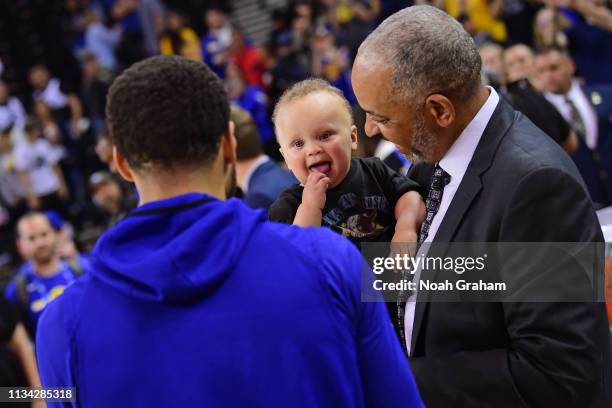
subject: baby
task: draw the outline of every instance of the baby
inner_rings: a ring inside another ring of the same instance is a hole
[[[377,158],[367,158],[351,159],[351,151],[357,148],[357,129],[353,122],[351,107],[340,91],[321,79],[309,79],[296,84],[284,93],[275,107],[273,118],[281,152],[288,166],[300,183],[285,190],[269,209],[269,220],[304,226],[326,226],[349,238],[353,243],[368,242],[417,242],[418,228],[424,216],[424,204],[417,190],[419,186],[411,180],[396,173]]]

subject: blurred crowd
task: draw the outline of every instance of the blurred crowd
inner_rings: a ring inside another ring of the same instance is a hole
[[[175,54],[206,63],[225,81],[228,95],[240,113],[232,113],[239,124],[238,183],[245,193],[258,187],[247,185],[254,166],[267,160],[281,162],[270,116],[276,100],[292,84],[312,76],[324,78],[340,90],[353,106],[360,134],[365,115],[358,107],[350,84],[350,68],[360,42],[388,15],[415,2],[395,0],[200,1],[122,0],[65,0],[57,2],[57,32],[41,26],[24,35],[13,18],[32,19],[45,8],[37,9],[32,1],[8,2],[0,21],[0,102],[0,284],[12,280],[6,295],[14,303],[26,302],[24,323],[31,336],[42,308],[87,267],[87,253],[101,233],[137,204],[137,192],[115,174],[112,164],[112,141],[105,127],[105,97],[113,78],[134,62],[155,54]],[[482,52],[482,80],[497,90],[565,149],[577,164],[598,207],[612,204],[612,158],[605,154],[612,149],[612,4],[602,0],[417,0],[416,4],[432,3],[455,17],[473,37]],[[377,155],[397,170],[405,170],[410,164],[385,141],[360,138],[359,156]],[[263,40],[256,41],[245,33],[252,32],[248,19],[238,23],[237,13],[248,5],[266,17]],[[45,281],[35,298],[24,299],[15,275],[29,276],[27,284],[36,282],[36,276],[60,276],[56,282]],[[23,36],[42,36],[43,49],[20,42]],[[266,207],[270,203],[253,202],[255,206]],[[52,260],[52,271],[42,269]],[[287,174],[284,183],[295,181]]]

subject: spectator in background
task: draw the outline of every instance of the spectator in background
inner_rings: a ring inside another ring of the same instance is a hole
[[[33,95],[34,100],[40,99],[43,102],[51,109],[56,120],[61,127],[65,127],[66,136],[70,136],[70,139],[78,139],[84,130],[83,117],[83,111],[81,102],[75,91],[55,77],[51,77],[48,69],[43,65],[34,65],[29,72],[29,77],[30,83],[34,90]],[[71,125],[65,126],[68,119]],[[64,143],[71,143],[68,139]]]
[[[109,85],[108,78],[100,69],[97,57],[92,54],[86,53],[82,58],[82,75],[83,81],[81,89],[83,105],[91,122],[93,134],[97,134],[104,128],[105,114],[105,103]]]
[[[578,75],[583,78],[586,84],[591,85],[612,84],[612,47],[612,32],[604,30],[593,24],[577,11],[567,7],[559,9],[570,25],[564,31],[568,39],[568,50],[575,63]]]
[[[22,136],[26,116],[24,108],[20,100],[16,97],[10,95],[8,85],[0,78],[0,133],[10,132],[16,135],[13,140],[16,141]]]
[[[228,93],[230,100],[249,112],[256,124],[263,145],[270,145],[274,140],[274,133],[270,118],[268,111],[268,101],[267,96],[261,88],[256,86],[247,85],[239,69],[233,64],[227,65],[227,75],[226,82]]]
[[[589,24],[592,24],[604,30],[611,32],[612,30],[612,12],[609,7],[610,7],[609,2],[607,4],[605,0],[571,0],[567,1],[562,1],[567,7],[571,7],[582,15]]]
[[[276,37],[274,41],[274,49],[275,57],[272,63],[269,71],[270,83],[268,88],[272,101],[276,101],[282,94],[287,89],[293,84],[305,79],[309,76],[310,68],[300,57],[293,47],[291,33],[285,32]]]
[[[507,42],[510,44],[517,44],[521,43],[531,47],[534,45],[534,31],[533,22],[540,5],[536,2],[529,0],[496,0],[491,3],[492,14],[497,18],[501,18],[506,28],[507,34]]]
[[[474,33],[486,33],[495,41],[500,43],[505,41],[507,37],[506,29],[503,23],[499,18],[501,12],[502,0],[495,0],[491,1],[483,0],[470,0],[464,1],[444,0],[444,8],[452,17],[457,18],[464,14],[468,16],[469,20],[473,23],[474,29]]]
[[[503,55],[505,75],[506,75],[504,95],[513,107],[527,116],[530,120],[558,143],[572,156],[579,147],[579,139],[556,109],[532,84],[538,82],[535,70],[535,57],[530,48],[523,44],[517,44],[506,49]]]
[[[358,46],[367,35],[375,26],[381,11],[381,0],[322,0],[321,2],[325,8],[323,21],[318,21],[329,26],[334,33],[337,39],[338,45],[347,47],[352,58],[356,53]]]
[[[230,60],[240,71],[247,85],[257,86],[263,89],[263,75],[266,70],[266,62],[261,50],[249,44],[242,33],[234,29],[232,36],[232,41],[230,49]]]
[[[9,218],[8,222],[9,230],[13,227],[17,219],[27,211],[26,197],[19,180],[19,175],[15,165],[15,161],[13,145],[9,132],[0,133],[0,205],[7,209]]]
[[[58,164],[57,157],[48,141],[41,137],[40,121],[30,118],[26,123],[26,140],[15,146],[14,154],[15,168],[18,172],[21,187],[26,196],[28,205],[31,210],[53,209],[65,215],[65,201],[69,198],[63,174]]]
[[[136,207],[137,201],[133,193],[133,188],[120,180],[111,173],[104,171],[99,171],[91,175],[89,179],[89,185],[92,196],[92,200],[96,207],[100,210],[102,222],[106,229],[114,225],[126,215],[131,210]]]
[[[205,18],[205,22],[207,30],[206,34],[201,38],[202,56],[204,61],[221,79],[225,78],[229,49],[232,42],[232,35],[233,29],[224,11],[221,7],[211,7],[206,11]]]
[[[176,10],[168,10],[165,17],[165,28],[160,38],[159,45],[160,51],[162,55],[178,55],[200,62],[202,61],[201,48],[199,39],[193,29],[187,26],[183,15]]]
[[[289,32],[293,51],[304,65],[310,65],[311,41],[311,37],[313,33],[314,13],[312,3],[305,1],[297,1],[290,10],[290,30]]]
[[[159,38],[164,28],[164,6],[160,0],[139,0],[138,7],[138,12],[142,27],[143,41],[147,56],[151,56],[159,53]]]
[[[502,47],[494,43],[486,43],[478,47],[482,62],[482,68],[481,75],[484,83],[493,87],[494,89],[499,90],[503,84],[504,76],[503,61],[502,57],[503,51]]]
[[[70,269],[68,265],[60,260],[57,252],[58,237],[47,216],[39,212],[33,212],[23,216],[17,223],[17,247],[25,262],[5,289],[5,296],[10,302],[19,307],[24,318],[24,323],[31,337],[35,339],[35,333],[38,320],[42,313],[49,303],[62,294],[65,288],[77,278],[75,272]]]
[[[608,85],[589,85],[582,87],[575,77],[575,65],[572,59],[565,51],[555,48],[550,48],[539,51],[536,57],[536,65],[541,86],[545,90],[544,95],[557,109],[580,139],[585,148],[585,159],[595,163],[596,168],[589,177],[583,175],[591,193],[593,201],[605,206],[612,204],[612,87]],[[602,190],[601,194],[597,194],[597,186]]]
[[[49,142],[51,150],[49,157],[50,160],[61,164],[62,160],[66,157],[67,153],[65,148],[62,144],[62,134],[48,106],[42,100],[34,100],[33,112],[41,127],[43,137]]]
[[[588,22],[584,16],[574,9],[566,7],[570,2],[555,0],[545,0],[548,6],[539,11],[536,17],[536,27],[538,28],[540,48],[558,47],[567,49],[575,63],[577,76],[581,77],[588,85],[612,84],[612,53],[603,51],[612,49],[612,32],[604,30]]]
[[[335,39],[331,32],[323,25],[318,27],[313,36],[311,50],[312,48],[312,67],[311,72],[313,76],[325,79],[328,82],[334,87],[340,89],[352,107],[357,104],[357,102],[350,83],[350,55],[348,49],[344,47],[336,47],[335,43]]]
[[[121,30],[120,26],[108,27],[103,23],[97,13],[92,10],[88,10],[85,15],[87,27],[85,31],[85,51],[93,54],[100,64],[101,68],[111,73],[115,72],[117,66],[115,55],[115,49],[121,37]]]
[[[532,87],[539,90],[542,88],[539,82],[535,65],[535,56],[531,48],[524,44],[515,44],[505,49],[502,56],[503,70],[506,84],[515,82],[524,79],[528,80]]]
[[[556,46],[554,47],[566,48],[568,44],[567,36],[566,36],[563,31],[569,25],[566,19],[560,14],[556,8],[549,6],[540,9],[535,16],[534,27],[534,41],[536,50]]]
[[[108,170],[114,173],[115,172],[114,165],[112,161],[112,146],[113,148],[112,140],[108,132],[108,130],[105,126],[98,135],[98,139],[95,147],[95,151],[97,156],[101,163],[102,163],[106,166]]]
[[[489,33],[484,31],[479,31],[478,29],[468,14],[464,13],[458,15],[456,19],[470,35],[473,39],[476,45],[480,46],[492,41],[492,39]]]
[[[2,296],[0,296],[0,383],[3,387],[10,386],[18,386],[41,387],[40,377],[38,371],[33,347],[26,330],[20,321],[18,310]],[[32,404],[32,408],[41,408],[45,407],[45,403],[39,400]],[[4,402],[2,407],[23,407],[22,403],[9,404]]]
[[[60,260],[68,264],[69,268],[78,276],[82,275],[86,271],[90,269],[90,260],[88,256],[78,251],[77,246],[74,240],[74,227],[63,219],[56,211],[50,210],[43,213],[48,219],[57,236],[57,254]]]
[[[104,7],[106,14],[110,19],[110,24],[120,24],[122,32],[121,37],[116,47],[115,51],[117,59],[121,67],[125,67],[144,58],[146,54],[144,47],[142,29],[142,25],[138,11],[139,0],[100,0]]]
[[[278,197],[280,193],[297,181],[289,172],[281,168],[263,152],[259,135],[257,128],[250,114],[241,108],[234,105],[231,108],[230,119],[235,123],[235,134],[237,142],[236,154],[237,158],[236,167],[237,182],[244,195],[243,200],[252,208],[261,208],[267,211],[269,207]]]

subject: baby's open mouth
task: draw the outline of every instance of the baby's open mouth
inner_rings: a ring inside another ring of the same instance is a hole
[[[309,166],[309,170],[313,172],[318,172],[327,175],[330,173],[331,169],[331,162],[327,161],[322,161],[324,162],[318,162],[313,164]]]

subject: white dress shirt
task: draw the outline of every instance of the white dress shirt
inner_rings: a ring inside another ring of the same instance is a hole
[[[450,182],[444,188],[442,198],[439,209],[433,219],[425,242],[432,242],[457,191],[484,131],[499,101],[499,96],[493,88],[487,87],[491,91],[488,99],[440,161],[438,165],[451,176]],[[411,341],[416,303],[417,291],[411,294],[406,304],[404,319],[405,335],[408,355],[411,351]],[[420,277],[420,269],[413,275],[416,283]]]
[[[579,85],[577,81],[573,81],[570,89],[567,94],[555,94],[548,92],[544,93],[545,98],[554,105],[567,122],[571,124],[571,108],[565,100],[566,97],[572,101],[581,117],[586,129],[585,141],[588,147],[592,150],[596,149],[598,137],[598,127],[597,114]]]

